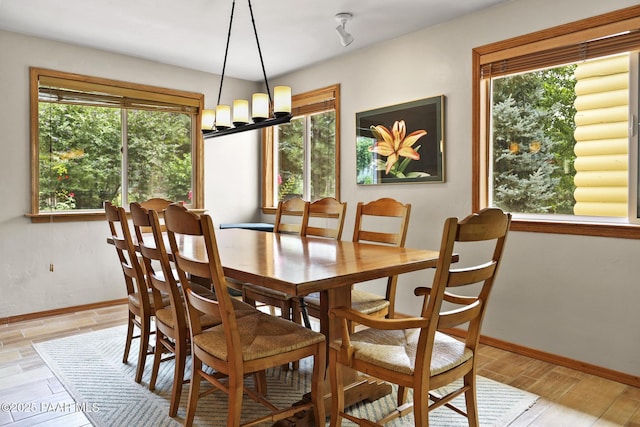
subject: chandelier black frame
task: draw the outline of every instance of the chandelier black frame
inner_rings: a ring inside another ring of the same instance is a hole
[[[271,113],[271,117],[265,118],[252,117],[253,122],[243,123],[234,122],[234,126],[229,127],[225,127],[216,126],[212,129],[201,129],[204,138],[207,139],[215,137],[237,133],[245,131],[263,128],[290,122],[293,116],[290,111],[286,112],[280,112],[276,111]],[[251,0],[247,0],[251,17],[252,24],[255,37],[265,84],[269,102],[269,112],[273,111],[274,106],[265,69],[259,40],[257,32],[251,2]],[[230,18],[222,72],[220,83],[217,104],[215,105],[220,105],[221,96],[225,73],[227,59],[233,21],[235,6],[235,0],[233,0]]]

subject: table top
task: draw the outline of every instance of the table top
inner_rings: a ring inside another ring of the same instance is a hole
[[[337,241],[323,238],[262,232],[243,229],[217,229],[216,238],[221,260],[226,276],[247,283],[253,283],[299,296],[378,278],[436,267],[439,251],[415,249],[347,241]],[[180,236],[178,243],[183,256],[201,260],[206,259],[203,239],[186,236]]]

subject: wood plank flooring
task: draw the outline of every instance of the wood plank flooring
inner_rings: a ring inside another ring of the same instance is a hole
[[[0,426],[51,426],[78,427],[91,425],[84,415],[76,409],[70,396],[33,349],[31,343],[125,324],[127,312],[126,305],[118,305],[0,326]],[[581,427],[591,426],[602,427],[619,426],[640,427],[640,389],[563,367],[487,346],[482,346],[479,360],[479,374],[541,396],[534,406],[510,425],[516,427],[532,426],[539,427]]]

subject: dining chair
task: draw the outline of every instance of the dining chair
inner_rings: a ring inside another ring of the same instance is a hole
[[[326,197],[311,202],[308,207],[308,213],[306,222],[303,218],[301,235],[324,237],[337,240],[341,239],[344,224],[347,202],[340,202],[333,197]]]
[[[243,300],[248,303],[254,306],[260,303],[280,309],[281,317],[288,320],[292,320],[298,323],[302,321],[300,308],[298,299],[285,293],[260,286],[252,284],[242,284]],[[294,197],[285,201],[280,201],[277,206],[273,233],[301,234],[303,227],[308,222],[309,208],[309,203],[298,197]]]
[[[141,203],[130,203],[130,212],[138,244],[138,249],[142,258],[148,284],[152,291],[152,303],[156,306],[162,304],[163,308],[155,309],[156,342],[149,389],[154,391],[161,360],[175,359],[174,370],[174,376],[168,416],[173,417],[177,415],[184,378],[185,367],[189,344],[188,321],[181,291],[178,286],[162,235],[162,230],[157,211],[145,209]],[[220,324],[220,319],[211,318],[203,322],[210,326]],[[203,287],[199,292],[210,294],[213,298],[213,292]],[[143,236],[147,229],[151,232],[152,236]],[[161,357],[168,352],[171,357]],[[168,297],[168,305],[162,302]]]
[[[330,316],[341,323],[341,339],[331,342],[329,353],[329,372],[332,393],[331,410],[331,427],[340,427],[344,418],[361,425],[380,426],[413,410],[416,427],[428,426],[429,412],[443,405],[467,417],[469,426],[478,427],[476,388],[476,359],[482,322],[501,259],[512,215],[495,208],[486,208],[461,220],[449,217],[444,224],[437,267],[431,287],[417,287],[414,295],[424,297],[420,316],[398,319],[382,319],[361,313],[349,307],[339,307],[331,310]],[[344,412],[343,367],[349,367],[384,381],[398,385],[398,408],[376,422],[361,420]],[[451,265],[454,248],[472,252],[469,261],[454,269]],[[464,339],[457,339],[450,335],[451,330],[467,326]],[[464,393],[466,410],[453,406],[451,401]],[[349,332],[348,321],[356,322],[367,327],[355,333]],[[463,382],[445,392],[437,390],[461,378]],[[413,402],[404,404],[408,389],[413,389]]]
[[[411,209],[411,205],[402,203],[392,198],[382,198],[368,203],[358,202],[356,210],[354,229],[352,241],[391,245],[404,247],[406,239]],[[388,317],[393,318],[395,314],[395,299],[397,283],[397,276],[392,276],[387,279],[385,296],[353,287],[351,295],[351,306],[359,312],[379,317]],[[319,294],[312,294],[304,297],[304,302],[310,315],[317,318],[321,310]]]
[[[152,333],[152,319],[155,314],[155,305],[151,298],[151,291],[147,284],[142,266],[138,259],[124,208],[115,206],[110,201],[104,201],[104,207],[111,235],[124,276],[128,302],[128,312],[127,333],[123,359],[123,363],[127,363],[131,345],[133,338],[139,338],[139,352],[135,378],[136,383],[141,382],[147,355],[154,353],[149,348],[149,340]],[[134,337],[134,331],[137,326],[141,334]],[[169,303],[167,299],[161,304]]]
[[[244,425],[253,425],[263,421],[277,422],[302,411],[313,410],[315,425],[325,425],[323,383],[326,366],[325,336],[297,324],[256,310],[252,314],[240,317],[227,290],[227,285],[219,255],[213,223],[210,216],[205,214],[199,216],[178,205],[170,205],[165,212],[165,220],[171,251],[175,260],[180,283],[187,282],[187,274],[210,278],[218,300],[203,297],[193,292],[189,287],[185,287],[191,336],[192,378],[190,385],[187,411],[184,426],[192,426],[200,394],[200,384],[203,379],[209,382],[214,388],[227,394],[228,404],[227,426],[240,426],[242,411],[243,392],[257,402],[264,405],[270,413]],[[264,396],[244,386],[243,379],[245,375],[292,362],[310,356],[314,357],[310,401],[285,408],[278,408]],[[188,254],[182,255],[178,242],[185,235],[202,237],[205,249],[203,259]],[[200,325],[201,314],[221,316],[222,324],[206,330]],[[215,377],[208,368],[227,377],[227,382]]]
[[[307,222],[303,224],[301,234],[305,236],[310,236],[327,238],[337,240],[341,240],[347,206],[347,202],[340,202],[336,199],[332,197],[326,197],[309,203]],[[298,306],[294,306],[293,309],[300,309],[305,326],[310,327],[309,315],[316,318],[320,317],[320,294],[316,292],[303,297],[299,297]]]
[[[175,202],[170,200],[162,198],[151,198],[146,200],[138,202],[140,206],[148,210],[153,210],[157,211],[160,219],[160,223],[162,231],[166,231],[163,221],[164,210],[171,204]],[[152,231],[148,227],[143,229],[144,233],[149,233]]]

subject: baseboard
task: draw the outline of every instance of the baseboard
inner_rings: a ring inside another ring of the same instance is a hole
[[[31,313],[0,318],[0,324],[9,324],[18,322],[32,320],[57,315],[67,314],[79,311],[89,310],[99,308],[113,306],[127,303],[127,298],[115,300],[106,301],[76,306]]]
[[[481,335],[480,342],[493,347],[547,362],[604,378],[625,384],[635,387],[640,387],[640,377],[627,374],[595,365],[542,351],[512,343],[498,339]],[[467,331],[456,329],[451,329],[446,332],[459,337],[464,337]]]

